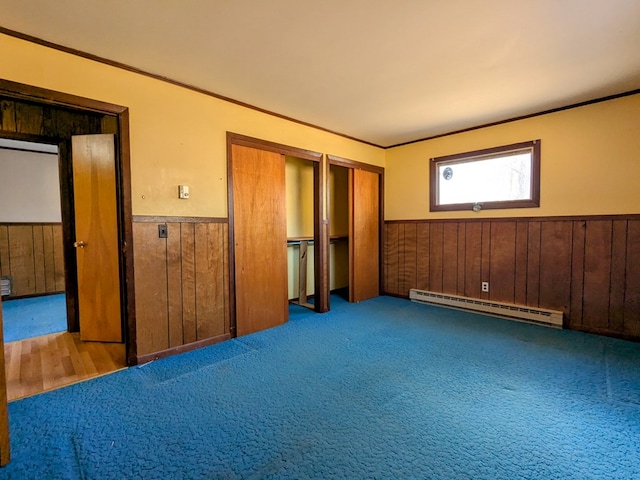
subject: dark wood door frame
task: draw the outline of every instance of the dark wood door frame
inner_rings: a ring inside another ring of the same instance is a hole
[[[327,155],[329,170],[332,165],[343,167],[349,169],[358,169],[376,173],[379,179],[378,188],[379,186],[379,244],[379,291],[382,292],[384,276],[383,247],[384,249],[384,168],[348,159],[333,155]],[[353,208],[350,204],[349,208]],[[327,173],[327,178],[329,177]]]
[[[323,178],[323,154],[250,137],[235,133],[227,132],[227,167],[228,191],[229,243],[230,306],[230,332],[232,337],[236,337],[235,310],[235,264],[233,208],[232,145],[238,145],[272,152],[312,161],[314,174],[314,254],[315,298],[314,307],[315,311],[321,313],[329,310],[328,244],[329,240],[328,223],[323,219],[325,190]]]
[[[121,313],[127,362],[130,366],[136,364],[137,352],[136,333],[131,192],[129,124],[129,111],[126,107],[1,79],[0,80],[0,96],[6,100],[28,103],[37,107],[46,107],[62,111],[83,114],[91,113],[101,116],[100,125],[95,132],[74,132],[74,126],[67,125],[61,126],[52,121],[47,133],[32,131],[21,133],[19,128],[12,130],[0,129],[0,137],[58,145],[62,203],[63,236],[65,263],[65,289],[72,292],[67,293],[67,308],[72,310],[69,314],[69,326],[71,331],[77,331],[79,327],[77,313],[77,279],[75,273],[75,253],[72,246],[74,237],[73,204],[70,146],[71,136],[84,133],[116,133],[116,197],[118,217],[118,233],[120,249],[120,285],[122,304]],[[29,116],[29,112],[22,112],[23,116]],[[0,114],[4,114],[4,103]]]

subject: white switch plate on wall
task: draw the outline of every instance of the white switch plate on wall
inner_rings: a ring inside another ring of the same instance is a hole
[[[182,199],[188,199],[190,195],[189,190],[189,186],[187,185],[179,185],[179,198]]]

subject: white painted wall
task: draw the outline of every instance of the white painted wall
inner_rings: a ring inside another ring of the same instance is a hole
[[[61,222],[61,215],[58,164],[58,154],[27,152],[0,148],[0,223],[17,222]]]

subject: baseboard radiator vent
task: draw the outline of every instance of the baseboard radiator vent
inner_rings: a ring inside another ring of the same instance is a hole
[[[6,296],[10,296],[12,291],[11,286],[11,277],[7,276],[4,276],[0,278],[0,294],[2,297]]]
[[[559,328],[563,328],[563,312],[552,310],[483,300],[460,296],[415,289],[410,289],[410,300],[416,302],[448,307],[481,313],[508,319]]]

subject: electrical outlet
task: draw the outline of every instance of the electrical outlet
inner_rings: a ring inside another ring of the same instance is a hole
[[[159,238],[167,238],[168,236],[168,234],[167,225],[160,224],[159,226],[158,224],[158,232]]]
[[[482,292],[489,292],[489,282],[482,282],[481,286]]]

